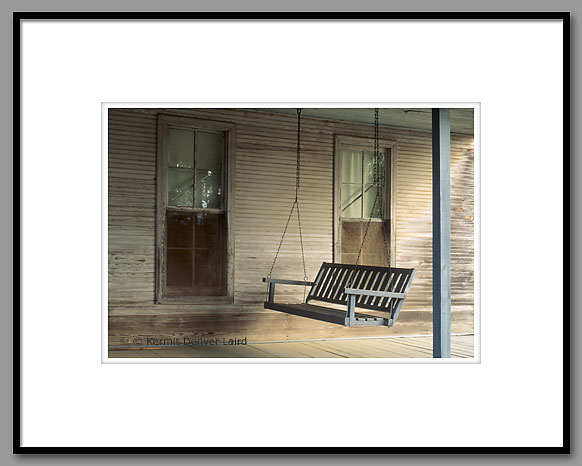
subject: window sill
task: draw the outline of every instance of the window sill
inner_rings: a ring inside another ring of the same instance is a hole
[[[233,304],[234,302],[233,297],[215,296],[196,296],[190,297],[170,296],[166,296],[157,299],[155,304],[159,304],[184,305],[218,305]]]
[[[367,221],[376,222],[383,222],[387,221],[387,219],[375,218],[361,218],[345,217],[341,217],[341,221],[344,222],[358,222],[356,221],[363,222],[369,222]]]

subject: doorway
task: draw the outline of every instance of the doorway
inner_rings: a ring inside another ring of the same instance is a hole
[[[380,178],[380,190],[378,194],[374,178],[374,141],[370,139],[341,136],[336,136],[335,162],[334,231],[335,236],[334,261],[353,265],[360,253],[359,264],[377,266],[395,266],[395,217],[394,213],[395,197],[395,144],[388,141],[381,141],[376,176]],[[361,245],[365,234],[365,245]]]

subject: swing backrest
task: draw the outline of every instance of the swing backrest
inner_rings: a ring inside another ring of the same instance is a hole
[[[414,269],[387,267],[367,266],[348,264],[329,263],[323,262],[312,287],[306,299],[306,304],[313,300],[336,304],[347,305],[348,296],[344,292],[346,288],[363,289],[361,290],[401,293],[406,294],[409,290],[414,273]],[[356,307],[374,310],[391,311],[401,298],[358,295],[356,299]]]

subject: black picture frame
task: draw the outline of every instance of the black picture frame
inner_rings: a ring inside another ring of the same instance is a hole
[[[40,12],[13,12],[13,19],[13,194],[14,221],[13,226],[14,249],[21,251],[20,237],[21,209],[20,187],[21,113],[20,99],[21,91],[21,21],[26,20],[202,20],[261,20],[265,21],[316,20],[372,20],[376,21],[413,20],[451,20],[462,21],[505,20],[563,20],[563,142],[564,182],[563,196],[564,204],[564,277],[570,277],[570,122],[570,12],[382,12],[367,13],[355,12],[331,13],[247,13],[159,12]],[[20,260],[15,260],[13,266],[14,285],[13,328],[13,454],[86,454],[90,453],[107,454],[245,454],[249,453],[324,454],[340,453],[345,454],[496,454],[569,454],[571,449],[570,384],[571,361],[570,356],[570,291],[569,278],[563,282],[564,305],[563,312],[563,447],[373,447],[369,448],[285,447],[280,448],[230,447],[22,447],[21,442],[21,327],[20,323],[21,269]]]

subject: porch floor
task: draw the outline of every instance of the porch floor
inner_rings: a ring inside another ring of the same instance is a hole
[[[340,339],[330,339],[276,342],[257,342],[233,346],[224,345],[212,346],[187,346],[128,349],[109,349],[109,358],[432,358],[432,334],[421,336],[410,336]],[[474,354],[474,334],[458,334],[451,337],[451,358],[472,358]]]

